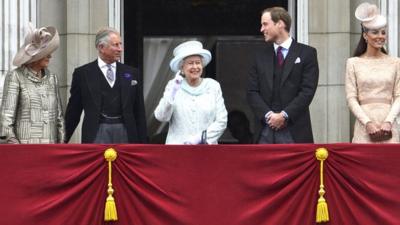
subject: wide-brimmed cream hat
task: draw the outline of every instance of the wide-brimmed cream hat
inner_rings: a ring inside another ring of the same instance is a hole
[[[13,65],[18,66],[18,67],[22,65],[37,61],[50,54],[54,52],[59,46],[59,36],[56,28],[52,27],[44,27],[37,29],[30,25],[28,31],[27,35],[25,37],[24,44],[20,48],[15,56],[13,60]]]
[[[380,15],[378,7],[376,5],[368,3],[361,3],[356,9],[355,13],[355,17],[361,22],[362,26],[368,29],[379,29],[386,26],[387,25],[387,21],[385,17],[381,15]]]
[[[188,41],[179,45],[174,49],[173,53],[174,57],[170,62],[170,67],[172,71],[176,72],[181,69],[180,68],[182,62],[186,57],[194,55],[200,55],[202,59],[203,67],[204,67],[210,62],[212,58],[211,53],[207,49],[203,49],[203,46],[201,42],[197,41]]]

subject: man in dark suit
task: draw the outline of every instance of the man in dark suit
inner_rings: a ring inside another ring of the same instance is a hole
[[[83,110],[85,115],[82,127],[82,143],[146,143],[147,139],[147,134],[142,85],[139,81],[138,72],[132,67],[119,63],[120,58],[123,50],[121,39],[119,32],[112,28],[106,28],[101,30],[97,33],[95,42],[98,53],[98,59],[92,62],[75,69],[72,80],[69,102],[67,106],[65,119],[66,127],[66,142],[68,142],[79,122]]]
[[[318,79],[319,73],[316,49],[306,45],[298,43],[290,37],[289,33],[291,24],[291,20],[290,16],[286,10],[280,7],[273,7],[263,11],[261,18],[261,31],[264,35],[266,43],[265,47],[260,50],[256,57],[250,71],[247,92],[247,96],[249,103],[253,110],[256,118],[256,129],[255,131],[256,143],[313,143],[313,137],[309,110],[309,106],[315,93],[318,83]]]

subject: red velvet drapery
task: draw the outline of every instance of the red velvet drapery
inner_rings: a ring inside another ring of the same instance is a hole
[[[329,156],[325,163],[325,188],[331,221],[325,224],[336,225],[347,225],[400,224],[400,145],[369,145],[330,144],[326,145],[239,145],[193,146],[136,145],[0,145],[0,172],[1,176],[0,195],[0,225],[81,225],[115,224],[122,225],[278,225],[302,225],[315,224],[315,216],[319,185],[319,163],[315,158],[315,149],[322,146],[329,150]],[[118,153],[118,158],[113,164],[113,184],[119,220],[115,222],[104,222],[104,209],[107,185],[107,165],[102,154],[109,147],[114,147]]]

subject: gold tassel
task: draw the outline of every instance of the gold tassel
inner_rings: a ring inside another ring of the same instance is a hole
[[[325,193],[323,181],[323,167],[324,159],[325,161],[328,157],[328,150],[325,148],[318,148],[315,153],[316,157],[320,162],[320,182],[319,197],[317,205],[316,220],[317,223],[329,222],[329,216],[328,205],[324,196]]]
[[[112,187],[112,161],[114,161],[117,157],[117,152],[112,148],[110,148],[105,151],[104,156],[106,160],[107,162],[108,160],[108,191],[107,189],[108,196],[106,200],[105,209],[104,220],[107,221],[117,221],[118,219],[116,206],[115,201],[113,196],[114,191]]]

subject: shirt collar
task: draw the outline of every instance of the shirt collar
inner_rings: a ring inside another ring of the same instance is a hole
[[[288,39],[283,42],[283,43],[279,45],[275,43],[274,42],[274,46],[275,52],[280,45],[283,49],[284,49],[288,50],[290,47],[293,41],[293,40],[290,36]]]
[[[105,62],[99,57],[98,58],[98,66],[101,68],[107,67],[108,64]],[[116,66],[116,62],[112,62],[114,63],[110,64],[112,68],[115,68]]]

